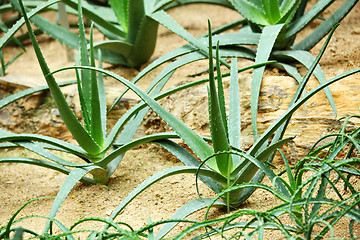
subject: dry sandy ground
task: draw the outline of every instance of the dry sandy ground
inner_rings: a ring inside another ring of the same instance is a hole
[[[161,170],[182,164],[170,160],[169,155],[158,147],[151,145],[145,145],[129,151],[116,171],[110,179],[106,186],[98,185],[91,186],[79,183],[73,189],[58,213],[57,219],[68,227],[76,221],[85,217],[108,217],[129,192],[144,180]],[[5,225],[13,213],[27,201],[36,197],[55,196],[65,179],[63,174],[38,167],[15,164],[1,164],[0,169],[0,226]],[[120,215],[117,220],[128,223],[136,229],[145,225],[149,219],[156,221],[170,218],[179,207],[197,197],[193,175],[179,175],[162,181],[151,187],[136,198]],[[359,58],[360,54],[360,6],[359,3],[343,22],[336,32],[324,57],[320,63],[327,77],[332,77],[346,71],[360,66]],[[196,37],[207,32],[207,19],[210,19],[214,28],[239,18],[237,13],[224,8],[205,5],[193,5],[170,10],[169,14]],[[358,113],[356,104],[360,102],[357,96],[360,90],[358,85],[359,75],[355,75],[332,88],[338,105],[339,113],[338,118]],[[31,46],[27,46],[27,52],[8,69],[8,75],[15,74],[35,79],[42,79],[41,74],[34,57]],[[46,39],[40,44],[51,69],[73,64],[67,62],[62,46],[57,42]],[[181,45],[186,42],[160,26],[158,42],[152,60]],[[317,117],[330,120],[321,124],[331,126],[334,118],[323,96],[319,95],[318,99],[308,104],[309,108],[319,116],[315,117],[309,113],[310,110],[303,110],[298,119],[305,115],[311,115],[313,122],[317,122]],[[273,206],[277,203],[270,194],[262,191],[257,191],[242,207],[263,210]],[[48,199],[35,202],[31,204],[23,210],[20,216],[33,215],[46,216],[49,212],[53,199]],[[181,81],[191,81],[186,75],[206,68],[207,62],[195,63],[177,71],[167,87],[173,86]],[[280,79],[291,80],[281,85],[290,91],[295,86],[290,78],[270,69],[267,73],[264,85],[269,86],[273,83],[281,82]],[[304,145],[294,142],[299,146],[311,145],[318,137],[312,130],[302,130],[295,125],[296,133],[303,136]],[[182,119],[196,130],[205,134],[209,132],[205,124],[198,123],[206,120],[206,115],[201,119],[196,118]],[[111,70],[129,79],[137,74],[138,70],[105,65]],[[26,221],[26,227],[41,232],[44,223],[37,218]],[[336,227],[336,237],[343,238],[348,238],[346,221]],[[166,127],[156,124],[156,117],[155,121],[149,120],[146,129],[149,133]],[[0,156],[29,156],[24,152],[2,150]],[[144,88],[160,70],[155,70],[139,85]],[[204,185],[200,186],[202,196],[209,197],[215,196]],[[176,102],[179,98],[175,97],[163,103],[171,111],[170,103],[182,105]],[[213,209],[211,217],[224,215],[223,209]],[[5,57],[10,58],[18,49],[5,49]],[[204,98],[205,86],[200,86],[201,90],[196,89],[194,95],[200,95]],[[191,219],[203,220],[203,212],[192,215]],[[274,233],[268,233],[267,239],[277,239],[282,238]],[[250,80],[251,72],[241,75],[241,79]],[[320,43],[311,52],[314,56],[320,50]],[[120,87],[112,82],[107,81],[108,87]],[[186,106],[191,108],[187,113],[197,111],[196,106]],[[99,228],[97,224],[89,223],[86,227]],[[65,74],[58,77],[66,79],[73,77]],[[250,95],[248,89],[244,86],[244,94]],[[250,132],[244,127],[244,138]],[[181,109],[174,112],[182,117]],[[333,131],[326,129],[319,135]],[[299,156],[295,154],[291,161],[295,161]],[[36,127],[29,125],[27,129],[36,129]],[[249,64],[240,61],[239,66]],[[274,117],[269,114],[268,123]],[[177,230],[185,228],[182,224]],[[344,1],[336,1],[337,5]],[[308,31],[316,26],[312,25]]]

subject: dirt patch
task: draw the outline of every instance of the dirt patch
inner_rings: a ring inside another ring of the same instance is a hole
[[[68,227],[78,220],[85,217],[108,217],[129,192],[144,180],[163,169],[181,165],[179,162],[169,161],[170,157],[160,148],[154,145],[144,145],[128,152],[106,186],[98,185],[92,186],[78,183],[67,198],[57,215],[57,219]],[[66,178],[63,174],[39,167],[16,164],[1,164],[0,169],[0,226],[6,224],[12,214],[27,201],[36,197],[55,196]],[[178,208],[197,197],[193,175],[180,175],[159,182],[138,196],[120,215],[116,220],[127,222],[136,229],[145,225],[149,218],[154,221],[170,218]],[[338,131],[340,125],[335,119],[323,94],[319,94],[295,114],[287,134],[299,136],[284,150],[294,163],[305,154],[318,138],[332,132]],[[343,21],[336,31],[328,49],[321,62],[322,69],[329,78],[360,66],[360,27],[360,7],[358,3],[353,10]],[[265,72],[264,83],[262,87],[259,115],[259,132],[264,131],[286,108],[296,86],[294,80],[281,72],[270,69]],[[170,97],[160,102],[168,109],[192,128],[204,135],[209,135],[207,113],[206,86],[202,85]],[[207,19],[210,19],[214,28],[239,18],[237,13],[224,8],[205,5],[201,4],[174,9],[169,12],[177,21],[195,36],[199,36],[207,32]],[[25,111],[21,103],[15,103],[0,114],[10,114],[16,124],[14,126],[9,122],[2,122],[2,126],[17,132],[38,132],[40,119],[36,120],[37,115],[46,116],[50,127],[53,122],[61,125],[61,121],[53,110],[54,106],[44,98],[46,103],[29,112]],[[338,118],[358,113],[357,105],[360,101],[359,73],[331,86],[338,109]],[[240,75],[242,118],[243,149],[249,147],[252,141],[249,113],[249,93],[252,72],[248,71]],[[26,46],[27,52],[11,65],[7,71],[8,75],[17,74],[36,79],[43,79],[31,46]],[[41,44],[45,58],[53,70],[73,64],[67,62],[62,46],[58,43],[45,37]],[[157,46],[152,60],[184,44],[184,41],[164,28],[160,27]],[[185,82],[193,81],[203,77],[191,78],[186,76],[190,73],[199,72],[207,68],[207,61],[195,63],[178,70],[165,88]],[[259,190],[241,207],[265,210],[277,203],[270,194]],[[33,214],[47,216],[52,204],[52,198],[32,203],[22,211],[21,216]],[[149,113],[139,134],[151,133],[169,129],[154,115]],[[105,65],[105,67],[130,80],[139,72],[134,69]],[[25,222],[28,228],[41,232],[43,227],[42,220],[35,218]],[[346,223],[340,223],[336,230],[336,237],[348,239]],[[140,82],[139,85],[143,90],[162,69],[157,69]],[[0,156],[30,156],[25,151],[1,150]],[[56,128],[54,135],[64,140],[72,141],[69,134],[61,135],[64,129]],[[5,58],[10,58],[21,50],[14,48],[5,48],[4,53]],[[201,184],[200,190],[203,197],[215,197],[211,191]],[[107,79],[107,88],[123,88],[119,84]],[[65,72],[56,77],[62,80],[74,78],[70,73]],[[213,209],[211,217],[224,215],[223,209]],[[310,51],[313,55],[317,54],[322,45],[323,41]],[[191,219],[203,220],[203,212],[194,214]],[[249,62],[241,61],[238,66],[246,66]],[[175,231],[183,230],[186,226],[182,224]],[[279,238],[270,234],[265,239]],[[87,227],[98,228],[94,224],[90,223]],[[132,95],[128,95],[128,99],[137,99]],[[302,33],[307,34],[314,26]],[[343,1],[337,1],[335,5],[340,5]],[[358,123],[353,123],[353,127],[358,127]],[[324,12],[325,18],[330,12]],[[313,80],[312,87],[317,83]]]

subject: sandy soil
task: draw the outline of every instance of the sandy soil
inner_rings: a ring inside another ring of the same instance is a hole
[[[57,215],[57,219],[68,227],[79,219],[92,216],[106,218],[135,187],[153,174],[170,167],[182,165],[171,158],[165,151],[154,145],[143,145],[135,149],[128,151],[119,167],[106,185],[87,185],[78,183],[67,198]],[[63,174],[39,167],[15,164],[1,164],[0,169],[0,226],[5,225],[13,213],[27,201],[36,197],[55,196],[66,178]],[[194,181],[195,177],[191,175],[179,175],[162,181],[151,187],[136,198],[119,216],[116,220],[128,223],[136,229],[146,225],[149,219],[156,221],[170,218],[175,211],[184,204],[197,197]],[[359,23],[360,7],[358,3],[354,10],[344,20],[334,36],[327,52],[321,61],[321,65],[327,77],[332,77],[346,71],[360,66],[359,58],[360,54],[360,28]],[[205,5],[200,5],[182,7],[169,11],[170,15],[195,36],[199,36],[207,32],[207,19],[210,19],[214,28],[239,18],[237,13],[224,8]],[[360,79],[359,75],[355,75],[333,88],[339,96],[339,117],[357,113],[358,98],[353,99],[357,92],[358,86],[354,85]],[[16,74],[41,81],[43,78],[34,56],[31,46],[27,46],[27,52],[11,65],[7,71],[8,75]],[[42,36],[41,47],[51,69],[55,69],[72,64],[67,61],[62,46],[57,42]],[[178,114],[190,126],[201,133],[208,134],[208,130],[205,123],[206,115],[201,118],[191,117],[194,111],[201,111],[195,108],[196,102],[190,108],[185,117],[181,111],[172,109],[179,97],[174,97],[163,102],[164,106]],[[164,28],[160,27],[157,46],[152,60],[184,44],[184,41]],[[263,210],[273,206],[277,202],[271,195],[263,191],[256,191],[252,197],[241,207]],[[167,86],[168,88],[181,82],[192,81],[186,74],[197,72],[206,68],[207,62],[200,62],[178,70]],[[52,198],[32,203],[21,212],[20,216],[35,215],[47,216],[52,204]],[[168,128],[160,123],[153,114],[149,114],[148,118],[140,134],[148,133]],[[115,66],[105,65],[105,67],[129,79],[137,74],[138,70]],[[24,222],[28,228],[41,232],[44,221],[34,218]],[[282,73],[269,69],[266,73],[268,84],[282,78],[288,78]],[[338,224],[335,237],[348,239],[346,221]],[[1,150],[0,156],[31,156],[31,154],[20,151]],[[140,83],[141,88],[145,88],[161,69],[158,69],[147,76],[145,80]],[[25,123],[18,131],[35,132],[38,127]],[[200,183],[202,197],[214,197],[213,193]],[[5,57],[9,58],[21,50],[16,48],[7,48],[4,53]],[[206,87],[202,85],[201,89],[196,89],[194,94],[205,98]],[[224,209],[214,209],[210,217],[221,216],[225,214]],[[300,133],[315,141],[318,137],[305,130]],[[106,82],[108,88],[120,88],[117,84],[110,80]],[[192,215],[191,219],[203,220],[203,212]],[[57,77],[65,80],[74,77],[70,74],[65,73]],[[321,42],[310,52],[315,56],[321,47]],[[282,238],[275,233],[268,233],[267,239]],[[50,114],[52,106],[38,107]],[[251,71],[242,75],[242,79],[249,80],[251,75]],[[72,142],[68,134],[64,134],[60,137]],[[98,224],[90,223],[86,227],[99,228]],[[182,223],[175,231],[186,228]],[[249,63],[244,61],[238,64],[243,67]],[[249,95],[249,89],[244,86],[244,93]],[[353,89],[352,97],[346,90]],[[312,25],[305,33],[310,31],[316,25]],[[245,138],[249,132],[244,128]],[[36,116],[37,110],[31,110],[36,112],[29,117]],[[315,107],[316,101],[309,105]],[[335,119],[328,115],[326,119]],[[324,17],[330,12],[326,11]],[[290,89],[295,87],[290,84]],[[133,94],[128,96],[133,99]],[[343,2],[339,0],[336,4]]]

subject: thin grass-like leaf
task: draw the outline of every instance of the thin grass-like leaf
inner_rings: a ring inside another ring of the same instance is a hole
[[[113,220],[134,198],[150,186],[160,180],[170,176],[179,174],[184,173],[195,173],[199,170],[198,167],[188,166],[184,166],[180,167],[176,167],[167,169],[155,174],[143,182],[134,189],[117,207],[112,213],[109,219]],[[200,174],[202,174],[206,173],[206,169],[200,169]],[[208,171],[208,175],[210,176],[214,176],[213,171]]]
[[[95,166],[90,166],[92,167],[77,168],[73,169],[70,173],[61,187],[55,199],[50,211],[49,216],[49,221],[47,221],[46,225],[43,232],[46,233],[49,231],[50,227],[50,221],[54,219],[58,211],[65,199],[78,181],[82,179],[84,175],[99,168]]]
[[[6,227],[6,230],[4,235],[4,239],[10,239],[10,228],[16,217],[20,212],[23,209],[29,204],[35,201],[43,199],[48,199],[51,197],[39,197],[41,198],[37,198],[30,200],[27,202],[13,214],[8,223]]]
[[[275,56],[281,56],[281,55],[289,57],[299,62],[309,69],[310,69],[310,67],[314,61],[314,60],[313,56],[309,53],[305,51],[292,50],[290,51],[282,51],[278,53],[274,53]],[[320,67],[321,66],[316,66],[313,73],[320,84],[325,83],[326,79],[325,75]],[[334,100],[331,93],[329,88],[325,88],[324,91],[333,110],[335,117],[337,116],[337,111]]]
[[[213,206],[227,206],[221,201],[217,201],[213,203],[212,199],[204,198],[200,199],[195,199],[185,204],[180,208],[177,210],[175,214],[173,214],[172,219],[183,219],[189,215],[200,210],[208,207],[211,202]],[[173,228],[179,223],[175,222],[171,222],[173,223],[168,223],[164,225],[156,235],[156,239],[161,239]]]
[[[200,167],[200,161],[193,156],[193,155],[183,148],[177,144],[168,139],[163,139],[165,140],[156,140],[155,143],[161,146],[167,150],[183,163],[184,165],[189,166],[193,166]],[[223,187],[221,186],[221,182],[226,182],[226,181],[225,177],[220,183],[219,181],[215,181],[211,178],[206,176],[200,175],[197,177],[203,182],[212,190],[216,193],[217,193],[221,192]]]
[[[334,26],[336,24],[340,22],[350,11],[355,5],[358,1],[359,0],[347,0],[343,5],[328,18],[322,23],[309,35],[301,41],[292,47],[292,49],[297,50],[303,50],[307,51],[311,49],[317,43],[328,33],[329,33]]]

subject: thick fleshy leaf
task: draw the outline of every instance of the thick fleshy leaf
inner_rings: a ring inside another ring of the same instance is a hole
[[[293,20],[294,20],[294,15],[295,17],[298,12],[298,9],[300,5],[301,1],[302,0],[286,0],[281,2],[280,5],[280,14],[281,18],[280,19],[277,23],[281,23],[288,24]]]
[[[270,25],[272,25],[277,24],[280,18],[280,12],[279,1],[277,0],[262,0],[264,10],[268,21]]]
[[[90,85],[91,87],[91,129],[91,135],[95,142],[102,148],[103,148],[105,133],[106,135],[106,105],[105,88],[104,83],[100,78],[98,81],[98,76],[99,74],[101,79],[101,73],[97,74],[97,71],[91,71]],[[91,66],[95,67],[95,59],[93,43],[93,26],[92,24],[90,35],[90,62]],[[99,90],[102,89],[102,92]]]
[[[173,0],[167,1],[169,0],[167,0],[160,2],[154,9],[155,12],[158,9],[162,9],[167,10],[178,6],[182,6],[184,5],[198,3],[213,4],[228,8],[233,9],[233,6],[226,0],[210,0],[212,1],[206,0],[183,0],[179,1]],[[162,2],[165,2],[169,5],[164,6],[166,5]],[[168,2],[171,2],[170,5]]]
[[[30,36],[33,46],[41,68],[53,97],[56,104],[58,108],[62,118],[67,127],[82,148],[92,155],[99,154],[100,148],[89,135],[77,119],[66,101],[64,96],[59,87],[53,76],[49,75],[50,71],[44,59],[38,44],[35,36],[33,33],[32,28],[26,14],[24,9],[20,1],[22,11]]]
[[[0,48],[4,48],[3,47],[14,35],[21,27],[25,22],[23,18],[22,18],[16,22],[5,34],[0,40]],[[41,11],[56,3],[60,2],[60,0],[52,0],[41,4],[37,7],[28,13],[28,17],[31,18],[37,14]],[[18,6],[18,3],[16,2],[15,1],[16,5],[14,6]]]
[[[39,15],[35,15],[31,18],[31,22],[39,28],[44,32],[53,38],[56,39],[70,47],[74,49],[78,49],[79,45],[78,44],[78,35],[69,31],[60,26],[50,22]],[[21,10],[17,1],[15,0],[10,0],[19,12],[21,12]],[[55,3],[60,2],[58,1],[54,2]]]
[[[0,129],[0,142],[9,141],[15,142],[19,142],[24,141],[22,142],[31,141],[41,142],[43,143],[50,144],[61,149],[66,152],[70,152],[75,155],[82,157],[86,157],[86,152],[80,147],[58,139],[47,136],[40,135],[36,134],[16,134]]]
[[[111,23],[102,17],[107,15],[107,12],[102,12],[102,8],[97,8],[85,1],[82,1],[83,10],[84,16],[88,19],[101,26],[116,35],[121,36],[125,36],[124,31],[120,29],[117,25]],[[78,1],[76,0],[60,0],[70,7],[76,10],[78,9]]]
[[[268,19],[266,18],[265,13],[262,8],[249,1],[245,0],[229,0],[229,1],[240,14],[249,21],[254,23],[260,25],[264,26],[269,25]]]
[[[38,159],[29,158],[21,157],[8,157],[4,158],[0,158],[0,163],[18,163],[34,165],[43,167],[57,171],[68,175],[71,171],[71,170],[66,168],[61,165],[44,160]],[[84,177],[79,180],[81,181],[88,184],[94,184],[95,182],[94,180],[87,178]]]
[[[119,23],[126,33],[127,31],[128,33],[129,17],[128,19],[129,7],[129,0],[110,0],[109,3],[117,18]]]
[[[210,49],[209,54],[209,84],[208,88],[209,114],[209,120],[211,136],[214,150],[215,153],[224,152],[228,151],[230,147],[229,145],[227,133],[225,125],[223,121],[225,116],[221,115],[224,114],[221,109],[221,106],[225,107],[223,102],[222,105],[220,99],[225,100],[219,96],[224,93],[218,93],[216,89],[215,79],[213,69],[214,69],[212,52]],[[232,168],[232,162],[230,154],[219,154],[215,156],[217,166],[221,174],[228,177]],[[212,46],[211,27],[209,22],[209,46]],[[222,84],[221,80],[217,84]],[[218,63],[217,65],[218,69],[220,66]],[[218,79],[222,79],[219,75]],[[216,60],[218,61],[218,57]]]
[[[182,122],[173,115],[166,110],[158,103],[151,97],[150,97],[138,87],[129,81],[109,71],[97,68],[82,66],[78,66],[74,67],[63,68],[62,70],[75,68],[84,69],[92,69],[98,71],[107,75],[113,78],[128,87],[136,94],[150,107],[177,133],[194,152],[199,158],[204,160],[208,157],[213,154],[212,148],[199,136]],[[216,165],[212,166],[211,164],[211,168],[217,169]],[[206,164],[210,166],[210,163]]]
[[[256,56],[255,63],[259,63],[263,62],[268,61],[270,55],[274,46],[276,40],[280,32],[284,25],[280,23],[279,25],[267,26],[263,29],[258,47]],[[252,128],[255,142],[258,136],[257,127],[257,120],[258,104],[261,84],[265,67],[266,66],[262,66],[254,69],[251,86],[251,116]]]
[[[174,50],[160,57],[152,62],[146,67],[134,78],[132,82],[135,83],[142,79],[147,73],[166,62],[174,59],[177,57],[185,55],[199,50],[189,44]],[[243,34],[235,33],[228,34],[216,35],[213,38],[214,41],[219,42],[220,46],[233,45],[242,45],[246,44],[250,45],[254,45],[258,44],[259,40],[260,34],[255,33],[251,33],[245,36]],[[238,56],[251,59],[255,58],[255,54],[249,49],[238,49]],[[116,104],[126,92],[129,89],[125,89],[116,100],[111,107],[109,111],[113,108]],[[207,44],[208,38],[202,38],[198,40],[200,40],[203,44]],[[223,55],[223,51],[224,50],[220,49],[220,55],[226,57],[229,55]],[[169,69],[171,64],[175,69],[175,63],[171,63],[166,69]],[[163,72],[159,74],[164,76],[167,74]],[[235,55],[234,51],[231,55],[231,57]],[[186,57],[191,61],[191,57]],[[186,64],[184,60],[180,60],[182,61]],[[156,79],[160,78],[158,75]],[[196,54],[202,54],[200,53],[193,53]],[[198,57],[202,60],[203,58]]]
[[[136,25],[132,26],[132,21],[130,18],[129,27],[129,31],[127,40],[134,45],[127,59],[130,67],[138,67],[149,60],[153,53],[155,48],[157,37],[157,33],[159,24],[155,20],[148,16],[144,15],[140,19],[141,21]],[[131,6],[135,0],[130,0],[130,10]],[[131,14],[132,12],[135,10],[131,10]],[[135,14],[138,15],[138,13]]]
[[[132,48],[133,48],[133,45],[127,42],[124,41],[126,40],[104,40],[106,41],[102,41],[96,42],[94,44],[94,48],[97,49],[97,48],[102,49],[108,49],[119,53],[125,57],[129,56],[130,53]]]
[[[160,11],[154,12],[150,17],[161,24],[162,25],[181,37],[199,49],[206,56],[208,56],[209,49],[200,41],[196,38],[194,37],[181,26],[164,11]],[[221,60],[221,63],[227,67],[230,68],[230,67],[226,62],[226,61]]]
[[[92,94],[91,89],[91,81],[92,73],[88,70],[81,70],[77,72],[78,90],[79,94],[82,113],[84,120],[84,125],[86,130],[91,134],[92,119],[91,94]],[[85,35],[85,29],[83,21],[82,9],[81,0],[78,0],[78,13],[79,35],[79,44],[78,55],[81,59],[77,59],[76,63],[77,65],[90,66],[88,50],[87,45],[87,41]]]
[[[285,39],[289,38],[296,35],[298,33],[311,23],[315,18],[329,6],[335,1],[332,0],[319,0],[313,5],[311,9],[310,9],[304,14],[300,17],[291,23],[284,36]]]
[[[237,62],[237,58],[232,59],[229,93],[229,120],[228,128],[229,142],[231,146],[240,149],[241,147],[241,112],[240,107],[239,84],[238,79]],[[238,156],[233,155],[232,157],[233,161],[233,165],[236,166],[240,159]]]

